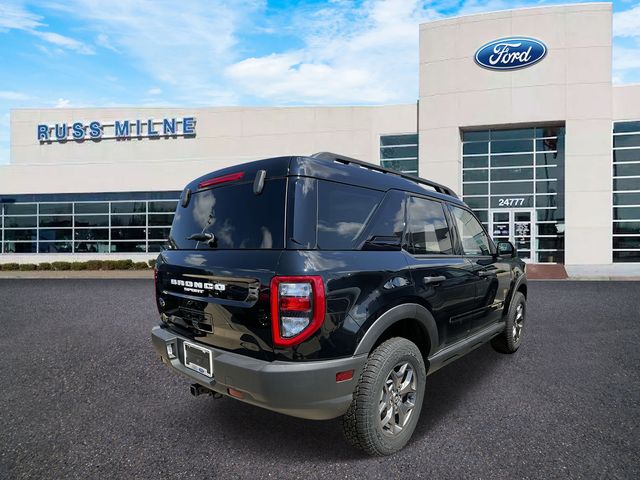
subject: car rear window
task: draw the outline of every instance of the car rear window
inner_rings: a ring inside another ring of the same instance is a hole
[[[175,249],[211,249],[206,243],[186,239],[191,235],[198,233],[213,233],[216,240],[215,249],[284,249],[284,219],[286,179],[273,179],[266,181],[261,195],[253,194],[253,183],[225,185],[205,190],[194,192],[186,208],[178,204],[170,234],[170,242]]]

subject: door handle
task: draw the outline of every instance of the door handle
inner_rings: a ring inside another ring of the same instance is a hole
[[[481,270],[479,271],[478,272],[478,276],[481,277],[487,277],[496,275],[494,273],[494,272],[486,270]]]
[[[446,280],[446,276],[427,276],[423,277],[423,283],[426,284],[432,284],[441,282]]]

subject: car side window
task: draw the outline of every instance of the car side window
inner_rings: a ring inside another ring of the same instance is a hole
[[[465,255],[490,255],[491,251],[489,238],[479,222],[471,213],[463,209],[451,205],[451,211],[455,220],[462,245],[463,250]]]
[[[439,202],[416,197],[411,197],[409,201],[408,216],[408,245],[407,250],[413,254],[452,254],[453,252],[450,232],[444,210],[443,205]]]

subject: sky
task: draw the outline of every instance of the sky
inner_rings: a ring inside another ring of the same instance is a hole
[[[135,106],[210,106],[383,104],[415,102],[418,94],[418,24],[431,20],[472,13],[520,7],[572,3],[568,0],[553,1],[535,0],[449,0],[433,1],[403,0],[333,1],[197,0],[168,1],[162,0],[0,0],[0,165],[9,161],[9,110],[15,108],[53,108]],[[613,83],[640,83],[640,0],[617,0],[613,2],[614,24]]]

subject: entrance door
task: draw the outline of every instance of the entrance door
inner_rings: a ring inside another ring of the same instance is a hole
[[[535,257],[534,232],[535,224],[533,220],[535,213],[533,209],[502,209],[491,211],[490,220],[490,230],[495,241],[507,240],[512,242],[516,246],[519,257],[526,262],[532,262]]]

